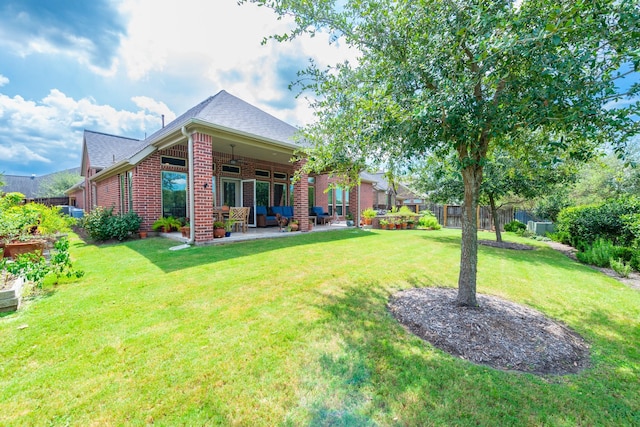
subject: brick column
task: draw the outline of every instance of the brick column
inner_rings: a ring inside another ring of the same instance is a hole
[[[195,215],[194,221],[195,233],[195,244],[208,242],[213,240],[213,198],[211,184],[212,186],[212,136],[200,133],[195,133],[192,135],[193,141],[193,146],[194,164],[189,166],[194,171],[194,195],[195,201],[194,205]]]
[[[349,209],[353,217],[355,226],[359,226],[360,222],[360,217],[361,213],[358,209],[358,197],[359,185],[355,185],[349,189]],[[346,216],[346,211],[345,214]]]
[[[300,175],[300,180],[294,184],[294,216],[297,221],[298,219],[299,229],[303,232],[309,231],[309,217],[308,194],[308,174],[304,173]],[[294,164],[294,169],[297,170],[301,169],[306,162],[306,160],[300,160]]]

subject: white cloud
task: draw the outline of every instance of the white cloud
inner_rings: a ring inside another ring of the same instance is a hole
[[[78,166],[80,162],[82,135],[83,129],[87,129],[127,136],[143,137],[145,132],[151,133],[160,127],[160,117],[151,110],[165,107],[167,114],[173,114],[163,103],[159,103],[150,98],[138,97],[139,111],[118,110],[108,105],[100,105],[90,98],[74,99],[54,88],[46,97],[39,101],[26,100],[19,96],[11,97],[0,93],[0,157],[14,163],[27,164],[31,162],[44,163],[51,163],[55,170]]]
[[[203,98],[223,89],[293,124],[305,124],[311,120],[311,113],[304,99],[298,99],[288,108],[275,108],[271,106],[284,98],[293,98],[294,94],[288,91],[289,80],[284,81],[278,73],[279,65],[294,58],[300,59],[299,68],[306,67],[306,58],[312,58],[321,66],[347,59],[354,60],[356,53],[328,42],[328,36],[304,37],[288,43],[269,42],[265,45],[261,44],[263,37],[284,32],[292,26],[289,19],[277,20],[277,16],[269,9],[251,3],[238,6],[235,0],[184,0],[180,2],[151,0],[131,0],[120,4],[120,11],[129,17],[127,36],[122,42],[119,57],[128,77],[134,81],[148,78],[156,72],[189,80],[208,80],[213,85],[211,92],[201,94]]]
[[[1,74],[0,75],[0,87],[4,86],[10,82],[9,78]]]
[[[164,102],[157,101],[149,97],[143,96],[135,96],[130,99],[138,106],[138,107],[145,110],[156,114],[157,116],[164,115],[167,123],[175,119],[176,115],[169,108]]]

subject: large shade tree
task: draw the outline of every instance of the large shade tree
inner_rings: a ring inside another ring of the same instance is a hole
[[[290,33],[275,38],[285,40],[307,33],[329,32],[332,40],[352,46],[360,52],[357,63],[344,63],[321,70],[312,64],[301,76],[304,87],[316,93],[317,123],[305,129],[305,136],[316,147],[309,155],[308,167],[320,170],[332,169],[346,177],[371,164],[414,159],[439,150],[456,151],[464,186],[461,256],[457,304],[476,306],[477,246],[476,210],[486,157],[491,147],[513,141],[512,135],[524,131],[543,131],[549,138],[534,143],[560,147],[578,157],[588,158],[596,144],[606,140],[616,143],[616,149],[622,151],[627,138],[638,131],[638,125],[633,123],[633,114],[638,112],[639,102],[617,102],[618,108],[610,107],[614,101],[629,100],[638,94],[640,86],[616,86],[616,80],[638,71],[640,52],[638,48],[640,15],[638,1],[600,0],[553,1],[547,0],[500,1],[470,0],[248,0],[272,7],[280,14],[294,17],[295,26]]]

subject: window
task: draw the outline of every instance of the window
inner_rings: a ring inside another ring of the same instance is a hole
[[[129,171],[127,174],[128,182],[128,205],[129,211],[133,211],[133,172]]]
[[[270,206],[270,182],[256,181],[256,206]]]
[[[165,217],[172,216],[176,218],[186,218],[186,187],[187,175],[184,173],[164,171],[162,173],[162,198],[163,216]]]
[[[126,184],[126,176],[125,174],[121,174],[119,175],[120,185],[120,213],[123,214],[125,213],[125,204],[126,196],[125,192]]]
[[[350,190],[346,189],[344,191],[344,212],[345,216],[346,214],[350,213],[349,204],[349,191]]]
[[[328,206],[329,214],[332,215],[333,215],[334,211],[334,190],[332,189],[330,189],[327,194],[328,198]]]
[[[278,172],[274,172],[273,176],[274,176],[275,179],[281,180],[285,180],[287,179],[287,175],[286,173]]]
[[[177,158],[165,156],[161,156],[161,161],[162,165],[181,167],[186,167],[186,159]]]
[[[341,187],[337,187],[334,189],[335,193],[335,206],[336,212],[338,216],[342,216],[344,214],[343,207],[343,191]]]
[[[256,177],[270,178],[270,171],[264,170],[258,170],[258,168],[255,172]]]
[[[236,174],[240,174],[240,172],[241,170],[239,166],[229,165],[222,165],[222,172],[224,172]]]
[[[214,176],[212,176],[212,191],[213,205],[214,207],[217,206],[217,194],[216,181],[216,177]]]
[[[286,184],[282,183],[275,183],[274,186],[274,190],[273,205],[276,206],[286,206],[286,200],[287,202],[286,195]]]
[[[309,186],[308,189],[308,204],[309,208],[315,206],[315,188],[311,186]]]

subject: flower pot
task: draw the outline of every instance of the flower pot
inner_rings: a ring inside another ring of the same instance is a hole
[[[183,237],[187,238],[190,237],[190,227],[186,226],[180,228],[182,236]]]
[[[364,225],[372,225],[372,218],[364,218]]]
[[[214,228],[214,238],[222,238],[225,236],[225,232],[226,232],[224,228]]]
[[[6,257],[10,257],[15,259],[17,255],[28,253],[39,253],[41,254],[44,249],[45,245],[43,241],[28,241],[24,242],[14,242],[6,243],[4,253]]]
[[[231,232],[229,231],[225,231],[225,233],[224,237],[229,237],[231,236]]]
[[[139,231],[139,235],[141,239],[143,239],[147,238],[148,234],[148,232],[146,231]]]

